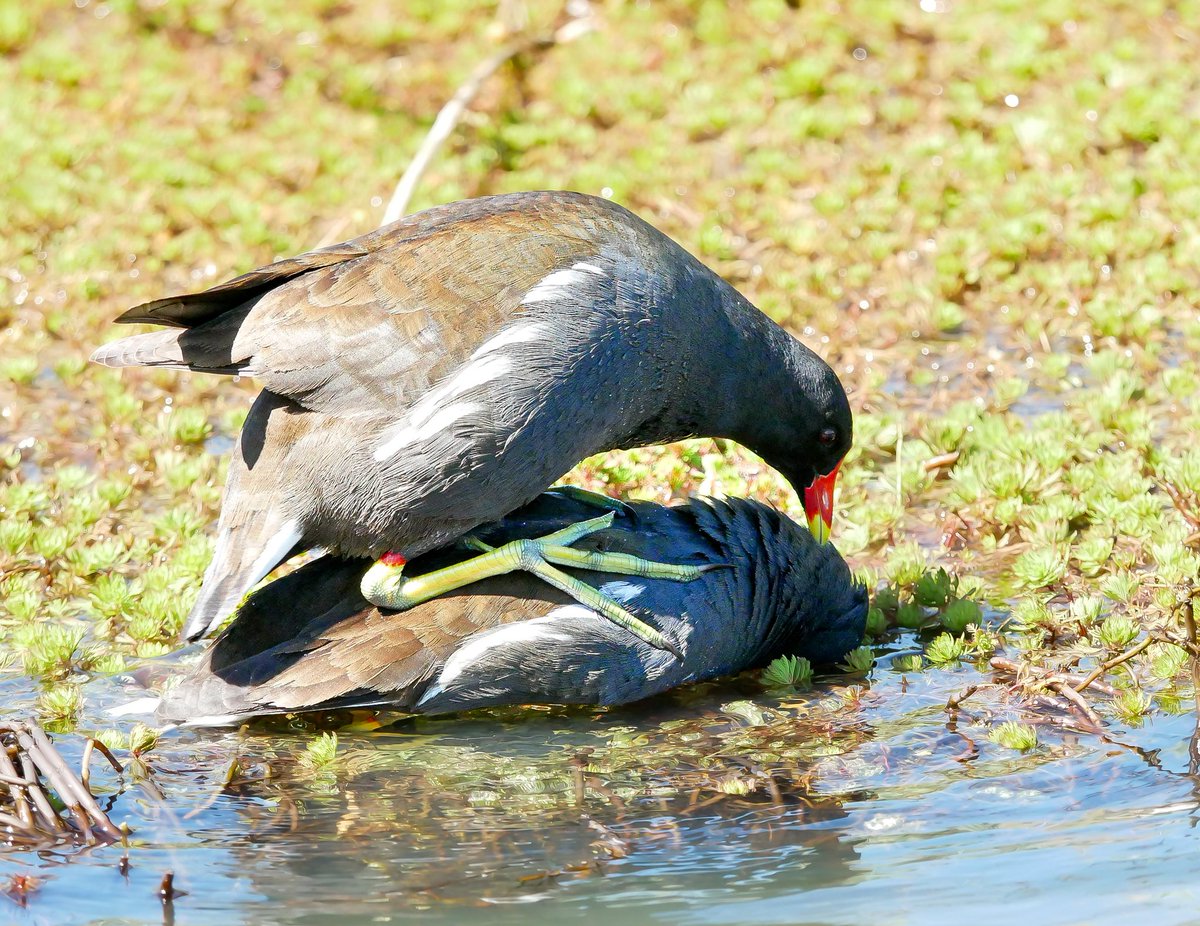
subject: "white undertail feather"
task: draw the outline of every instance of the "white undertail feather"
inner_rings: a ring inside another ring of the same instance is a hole
[[[188,366],[179,343],[180,330],[164,330],[128,337],[103,345],[94,351],[90,358],[92,362],[109,367],[148,366],[184,369]]]
[[[236,571],[240,558],[230,557],[239,551],[231,549],[232,540],[224,529],[218,537],[217,551],[204,576],[200,597],[184,628],[184,639],[195,640],[212,631],[241,601],[244,595],[281,563],[302,538],[303,534],[299,521],[290,518],[268,538],[251,565],[243,572]]]
[[[161,702],[161,698],[157,696],[146,696],[108,708],[105,712],[109,717],[121,717],[153,714]]]
[[[248,581],[248,587],[252,587],[268,575],[283,560],[302,537],[302,533],[299,522],[293,519],[286,522],[268,541],[262,552],[251,567],[251,575]]]
[[[642,584],[636,584],[621,580],[616,580],[604,584],[599,587],[599,591],[604,595],[621,603],[628,603],[636,599],[646,591],[646,586]]]

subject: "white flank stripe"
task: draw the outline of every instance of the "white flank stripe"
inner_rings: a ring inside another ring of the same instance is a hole
[[[472,636],[447,659],[436,680],[417,703],[417,707],[442,693],[447,685],[451,683],[473,664],[481,660],[488,651],[512,643],[540,641],[567,641],[569,637],[546,627],[566,611],[573,607],[590,615],[591,611],[581,606],[565,606],[556,609],[543,617],[505,625]]]
[[[584,271],[573,269],[565,269],[550,273],[530,290],[522,300],[522,304],[528,304],[559,299],[567,295],[571,288],[586,283],[587,279]]]
[[[464,402],[451,405],[439,411],[419,427],[407,426],[376,449],[374,459],[379,462],[386,460],[404,447],[427,439],[455,422],[479,409],[478,403]]]
[[[472,355],[473,359],[481,357],[513,344],[524,343],[536,340],[550,333],[549,325],[538,323],[511,325],[503,330],[499,334],[485,342]]]
[[[512,367],[511,360],[503,356],[493,356],[470,362],[454,376],[425,395],[412,410],[409,417],[409,425],[419,427],[434,416],[443,402],[485,384],[506,374]]]
[[[392,456],[399,449],[425,439],[479,407],[477,403],[458,403],[442,408],[443,404],[502,377],[512,371],[513,363],[511,358],[495,353],[503,348],[515,344],[530,342],[549,334],[550,328],[545,324],[534,323],[510,326],[480,346],[472,355],[470,362],[449,379],[424,395],[411,410],[407,419],[398,426],[387,430],[390,435],[374,452],[374,458],[381,462]]]
[[[604,276],[605,272],[604,270],[591,264],[584,262],[579,262],[574,264],[572,269],[589,272],[597,275]]]

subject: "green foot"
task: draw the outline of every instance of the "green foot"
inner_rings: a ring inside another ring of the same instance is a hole
[[[361,585],[362,596],[377,606],[397,610],[403,610],[483,579],[520,570],[528,571],[628,630],[652,646],[678,654],[674,646],[659,632],[636,617],[615,601],[588,584],[558,569],[556,565],[642,577],[687,582],[718,566],[657,563],[627,554],[577,550],[568,545],[609,527],[615,516],[611,513],[581,522],[535,539],[513,541],[494,548],[474,538],[467,538],[466,544],[483,552],[479,556],[416,578],[404,578],[402,559],[389,554],[374,564],[363,577]]]

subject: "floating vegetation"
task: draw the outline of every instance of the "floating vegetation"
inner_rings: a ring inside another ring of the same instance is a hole
[[[807,688],[812,681],[813,669],[809,660],[803,657],[789,656],[783,656],[774,660],[763,670],[762,679],[765,686],[772,688]]]

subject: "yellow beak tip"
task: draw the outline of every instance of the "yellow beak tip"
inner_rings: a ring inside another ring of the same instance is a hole
[[[819,514],[814,516],[810,519],[808,524],[810,531],[819,544],[823,544],[829,541],[831,531],[822,517]]]

